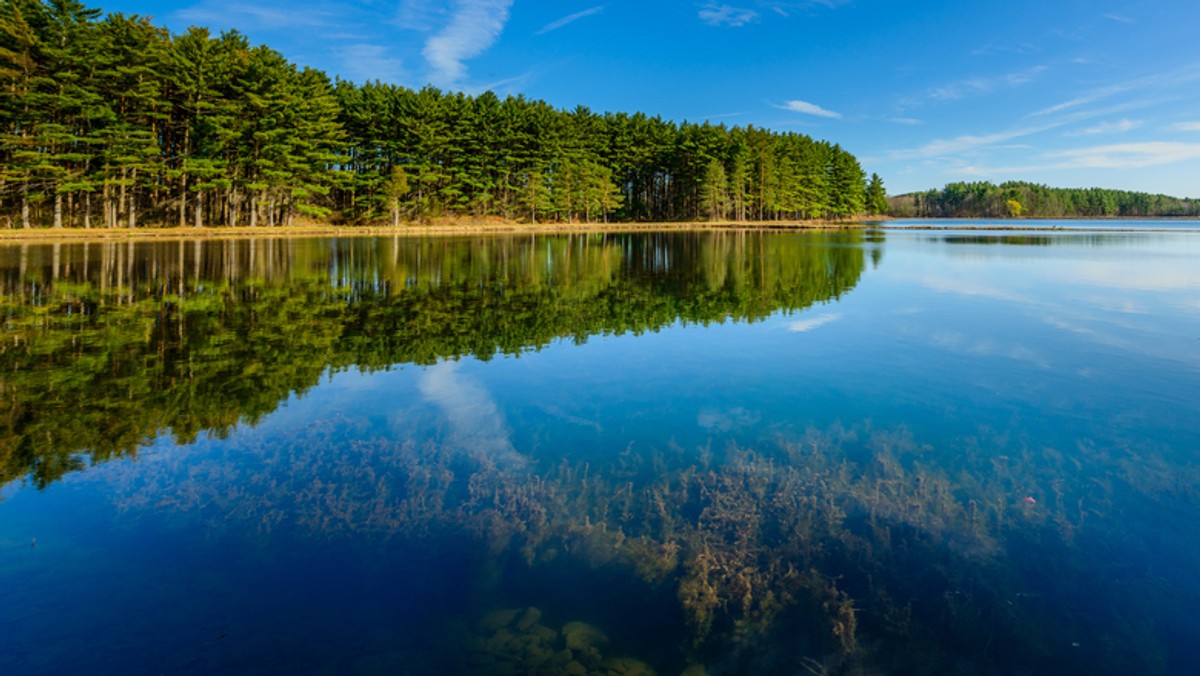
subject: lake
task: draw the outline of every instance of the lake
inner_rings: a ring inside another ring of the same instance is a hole
[[[942,673],[1200,674],[1200,532],[1200,232],[1164,232],[1140,222],[1105,222],[1112,232],[867,229],[789,233],[697,232],[446,238],[372,238],[114,242],[0,246],[0,674],[311,673],[579,674]]]

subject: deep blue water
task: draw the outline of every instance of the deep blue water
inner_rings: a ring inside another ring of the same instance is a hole
[[[321,240],[0,247],[6,409],[0,453],[8,482],[0,493],[0,673],[644,673],[699,673],[806,673],[1199,673],[1200,535],[1200,234],[1187,232],[1011,232],[888,230],[797,234],[687,234],[448,240]],[[608,639],[586,638],[575,622],[585,622]]]

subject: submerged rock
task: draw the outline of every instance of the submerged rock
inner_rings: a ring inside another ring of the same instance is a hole
[[[601,665],[602,669],[611,676],[656,676],[654,669],[647,664],[639,660],[628,657],[606,658]]]
[[[535,607],[530,607],[523,612],[517,620],[516,627],[518,631],[526,631],[538,623],[542,616],[541,611]]]
[[[561,633],[564,639],[566,647],[572,650],[585,650],[589,648],[600,649],[606,646],[609,642],[608,637],[599,629],[586,623],[578,621],[566,623],[562,628]]]
[[[484,631],[490,633],[509,626],[517,617],[522,612],[521,609],[514,608],[495,611],[485,616],[479,623],[479,628]]]

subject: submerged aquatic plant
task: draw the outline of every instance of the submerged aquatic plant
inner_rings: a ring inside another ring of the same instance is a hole
[[[346,443],[340,424],[316,423],[289,441],[268,440],[196,462],[151,463],[126,490],[125,504],[146,505],[168,492],[174,508],[252,522],[265,532],[285,528],[332,537],[358,532],[421,539],[453,533],[478,542],[493,561],[513,556],[533,568],[567,557],[595,567],[616,566],[631,571],[650,587],[672,587],[693,638],[686,652],[698,661],[756,664],[850,674],[886,664],[889,670],[919,672],[970,664],[973,669],[1020,668],[1050,664],[1121,664],[1153,671],[1161,664],[1162,646],[1153,631],[1121,621],[1140,601],[1117,595],[1109,618],[1067,615],[1051,603],[1111,591],[1077,572],[1088,565],[1079,541],[1103,541],[1119,531],[1090,505],[1113,504],[1113,477],[1099,482],[1083,464],[1050,463],[1036,451],[1001,438],[968,440],[948,464],[944,454],[915,442],[907,432],[837,427],[754,449],[731,446],[722,453],[689,455],[680,448],[618,454],[607,461],[559,461],[552,465],[500,463],[436,442],[396,442],[361,429],[362,438]],[[1125,627],[1127,634],[1092,647],[1088,656],[1066,648],[1090,626]],[[1048,486],[1035,505],[1022,500],[1030,486]],[[780,640],[803,648],[783,656],[776,647]],[[1037,563],[1022,559],[1021,551],[1041,553]],[[1039,583],[1047,574],[1059,582],[1052,588]]]

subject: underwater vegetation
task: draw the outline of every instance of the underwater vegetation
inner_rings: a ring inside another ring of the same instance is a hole
[[[869,259],[880,260],[880,233],[841,232],[786,235],[740,233],[409,240],[186,242],[4,248],[0,255],[0,486],[23,482],[40,489],[99,482],[127,528],[161,517],[228,543],[311,541],[462,557],[472,604],[448,638],[460,673],[763,673],[852,674],[1173,673],[1195,643],[1193,554],[1161,540],[1194,537],[1200,479],[1194,459],[1137,436],[1037,439],[1019,426],[922,438],[902,427],[811,422],[801,410],[783,425],[763,426],[757,410],[703,411],[684,442],[638,428],[599,431],[600,423],[577,415],[579,450],[547,434],[505,435],[494,401],[435,416],[450,394],[472,394],[453,372],[468,355],[482,361],[606,335],[637,335],[683,324],[750,323],[836,299],[859,284]],[[341,371],[381,372],[420,364],[420,377],[397,378],[426,408],[325,411],[293,427],[267,415]],[[602,593],[646,598],[665,607],[667,646],[650,646],[628,639],[630,619],[588,613],[588,597],[568,603],[537,597],[535,580],[557,576],[571,580],[621,580]],[[1180,552],[1172,567],[1149,564],[1138,552]],[[777,436],[738,436],[740,426]]]
[[[498,463],[448,442],[343,437],[347,430],[317,424],[289,439],[237,444],[213,458],[168,457],[130,474],[116,499],[124,510],[169,508],[204,519],[215,529],[255,526],[266,538],[280,531],[321,538],[371,537],[433,543],[448,536],[476,543],[482,579],[509,564],[535,570],[571,562],[594,570],[624,570],[651,592],[675,597],[687,635],[670,667],[705,665],[708,673],[1010,673],[1018,671],[1165,673],[1167,645],[1144,609],[1178,604],[1166,579],[1129,573],[1117,582],[1096,573],[1095,551],[1118,552],[1135,536],[1119,524],[1126,504],[1195,489],[1194,475],[1144,494],[1146,479],[1132,456],[1109,456],[1110,465],[1087,468],[1051,449],[1032,449],[997,436],[966,441],[949,467],[943,454],[912,439],[907,431],[833,427],[754,449],[730,446],[724,450],[664,448],[647,453],[620,452],[605,462]],[[515,611],[503,624],[494,615],[472,636],[474,667],[508,665],[522,673],[576,673],[603,671],[604,655],[565,659],[561,629],[498,630],[518,621]]]

